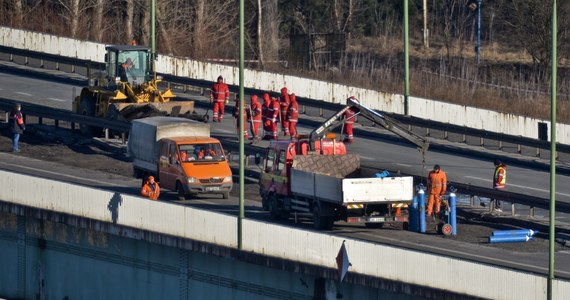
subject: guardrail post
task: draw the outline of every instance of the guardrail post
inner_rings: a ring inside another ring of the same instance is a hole
[[[470,195],[470,207],[474,207],[474,201],[475,197],[474,195]]]
[[[121,133],[121,138],[122,144],[125,144],[126,142],[126,133],[124,132]]]
[[[480,140],[480,146],[483,147],[484,147],[485,142],[483,137],[481,137]]]
[[[534,216],[534,208],[535,207],[531,206],[529,208],[529,217],[533,218]]]
[[[29,60],[27,56],[25,56],[24,59],[24,65],[28,65],[29,64]]]
[[[494,209],[496,201],[495,199],[490,199],[489,204],[489,213],[492,213]]]
[[[54,120],[54,125],[56,129],[59,128],[59,120],[55,119],[57,120]]]
[[[9,61],[12,62],[13,62],[13,54],[10,54],[9,57]]]
[[[465,143],[466,143],[466,134],[462,134],[462,142]]]
[[[503,142],[501,141],[499,141],[499,145],[498,146],[499,150],[503,150]]]
[[[44,69],[42,68],[44,68],[44,60],[42,59],[40,59],[40,68]]]
[[[448,140],[448,132],[446,129],[444,132],[444,139],[447,140]]]
[[[71,129],[71,131],[74,132],[75,130],[75,123],[73,122],[70,123]]]
[[[42,125],[43,121],[43,118],[42,117],[38,117],[38,124],[41,125]]]
[[[319,108],[319,117],[323,117],[324,113],[323,114],[323,109],[321,108]]]
[[[304,105],[302,105],[302,114],[306,114],[306,106]]]
[[[427,128],[426,126],[426,135],[424,136],[429,137],[430,135],[430,128]]]
[[[110,129],[106,128],[104,130],[104,136],[106,140],[109,140],[109,130]]]
[[[511,203],[511,212],[512,216],[515,216],[516,215],[516,211],[515,204],[513,203]]]
[[[74,73],[76,72],[75,67],[75,65],[71,65],[71,72]]]
[[[55,70],[60,70],[59,63],[60,62],[56,62],[55,65]]]
[[[520,154],[522,153],[522,148],[520,144],[517,144],[517,153]]]

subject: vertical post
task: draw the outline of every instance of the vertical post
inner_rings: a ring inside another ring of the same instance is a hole
[[[409,38],[408,17],[408,0],[404,0],[404,68],[405,66],[404,75],[405,86],[404,97],[404,115],[409,115],[409,93],[410,89],[409,76],[409,43],[408,36]]]
[[[429,48],[429,33],[427,27],[427,11],[428,9],[427,4],[427,0],[423,0],[423,41],[424,47],[425,49]]]
[[[238,230],[238,249],[242,249],[242,221],[244,218],[244,165],[244,118],[244,104],[245,100],[244,89],[244,35],[244,0],[240,0],[239,3],[239,97],[240,101],[239,114],[239,135],[240,133],[239,142],[239,185],[239,207]]]
[[[451,191],[449,200],[450,210],[450,224],[452,228],[452,236],[456,236],[457,234],[456,221],[456,195],[453,191],[452,193]]]
[[[555,266],[554,262],[555,236],[555,212],[556,190],[555,186],[556,170],[556,110],[557,76],[557,1],[553,0],[552,17],[551,21],[552,29],[551,37],[552,41],[551,51],[552,55],[551,62],[552,66],[551,85],[551,138],[550,161],[550,205],[549,210],[550,214],[549,235],[549,270],[547,286],[547,299],[552,299],[552,281],[554,280]]]
[[[425,206],[425,193],[422,186],[419,190],[418,192],[419,204],[419,212],[420,232],[425,234],[426,230],[426,225]]]
[[[154,67],[154,62],[156,54],[156,34],[155,30],[156,18],[156,0],[151,0],[151,59]],[[155,71],[154,69],[153,67],[153,71]]]
[[[476,47],[477,63],[478,65],[480,62],[480,47],[481,49],[480,41],[481,21],[481,4],[482,0],[478,0],[477,3],[477,43]]]

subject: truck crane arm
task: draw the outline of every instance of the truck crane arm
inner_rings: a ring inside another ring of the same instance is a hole
[[[309,135],[309,139],[311,144],[311,148],[314,148],[314,141],[321,139],[329,132],[344,122],[343,115],[348,109],[354,110],[356,114],[354,115],[361,115],[372,122],[381,126],[408,141],[416,145],[418,149],[424,157],[428,149],[430,143],[425,138],[403,127],[399,122],[389,117],[360,104],[358,100],[354,97],[347,98],[347,106],[342,109],[328,119],[319,127],[312,131]]]

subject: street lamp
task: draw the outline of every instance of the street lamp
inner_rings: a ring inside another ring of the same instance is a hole
[[[475,50],[476,50],[476,56],[477,64],[481,63],[480,62],[480,51],[481,43],[480,39],[481,25],[481,4],[482,0],[471,0],[467,7],[473,11],[477,10],[477,42]]]

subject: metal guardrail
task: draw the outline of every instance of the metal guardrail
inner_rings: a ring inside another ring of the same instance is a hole
[[[0,110],[8,112],[11,111],[16,103],[20,103],[22,107],[23,116],[35,116],[41,119],[45,118],[55,120],[57,125],[59,121],[70,122],[72,129],[75,129],[75,124],[81,124],[105,129],[109,129],[121,133],[128,133],[132,124],[127,122],[107,120],[96,117],[77,114],[67,110],[52,108],[48,108],[45,106],[24,102],[20,102],[4,98],[0,98]]]
[[[390,114],[390,116],[407,125],[420,127],[447,132],[497,140],[508,143],[533,147],[540,149],[549,149],[550,142],[516,136],[512,136],[501,134],[449,124],[420,119],[420,118]],[[106,120],[95,117],[80,115],[66,110],[51,108],[47,109],[43,106],[27,103],[21,103],[24,114],[34,116],[56,120],[56,124],[60,121],[70,122],[73,130],[75,124],[80,124],[113,130],[122,133],[129,133],[130,123],[119,121]],[[548,199],[505,191],[497,191],[493,189],[458,183],[452,183],[463,194],[485,197],[507,202],[525,205],[534,208],[549,209],[549,203]],[[97,68],[101,68],[104,64],[96,62],[58,56],[0,46],[0,52],[8,52],[14,54],[78,66],[89,66]],[[199,80],[165,74],[160,74],[164,77],[163,81],[175,84],[185,85],[208,89],[211,87],[212,81]],[[338,111],[342,105],[305,98],[298,96],[299,105],[319,108],[322,117],[326,111]],[[0,97],[0,110],[11,111],[16,101]],[[570,203],[557,201],[557,212],[570,213]],[[565,151],[570,153],[570,145],[560,145],[557,151]],[[246,93],[263,93],[267,91],[245,88]],[[230,86],[230,90],[235,93],[239,90],[237,86]],[[251,153],[255,153],[255,149],[250,149]]]

